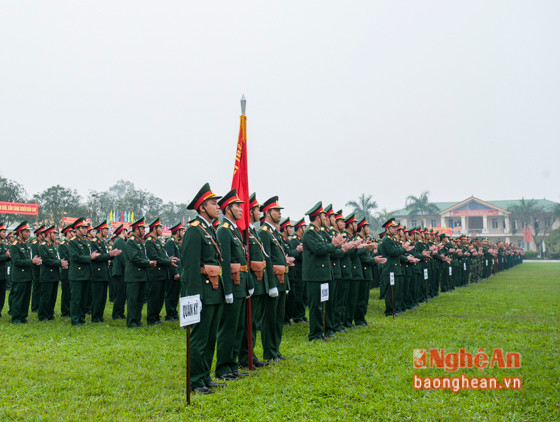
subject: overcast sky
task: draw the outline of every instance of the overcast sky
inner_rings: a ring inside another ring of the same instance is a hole
[[[2,0],[0,16],[0,109],[1,175],[22,182],[30,195],[56,184],[74,188],[86,196],[89,190],[105,190],[118,179],[129,180],[166,200],[188,202],[206,180],[222,195],[230,188],[238,132],[241,94],[247,97],[250,190],[257,191],[260,202],[277,193],[287,216],[297,219],[318,200],[333,202],[336,209],[363,193],[372,194],[380,207],[401,208],[407,196],[429,190],[432,201],[458,201],[472,195],[485,199],[544,198],[560,201],[560,1],[546,1],[251,1],[196,2],[192,1],[62,1],[35,2]]]

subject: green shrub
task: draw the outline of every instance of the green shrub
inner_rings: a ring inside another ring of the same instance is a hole
[[[524,257],[524,259],[537,259],[537,252],[533,251],[526,251]]]

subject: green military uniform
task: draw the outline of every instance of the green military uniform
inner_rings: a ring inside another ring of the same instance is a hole
[[[40,268],[40,296],[38,314],[39,321],[54,320],[54,310],[56,302],[60,277],[61,259],[55,246],[45,239],[38,248],[38,252],[42,259],[42,264]],[[45,236],[55,230],[54,225],[44,231]]]
[[[294,266],[289,267],[287,275],[291,281],[290,284],[293,285],[293,280],[295,272],[295,256],[299,253],[296,251],[292,251],[290,239],[283,232],[289,227],[291,227],[291,221],[289,217],[280,220],[278,235],[287,256],[294,258]],[[284,316],[284,325],[291,325],[290,320],[295,316],[295,298],[293,288],[286,292],[286,304]]]
[[[282,337],[285,310],[286,292],[289,288],[289,281],[287,275],[287,271],[286,252],[282,245],[282,240],[275,227],[266,221],[260,228],[259,235],[266,255],[266,270],[268,274],[268,297],[266,297],[264,307],[265,309],[261,327],[261,331],[263,343],[263,356],[265,360],[281,360],[285,359],[280,350],[280,345]],[[263,203],[262,209],[263,213],[275,208],[282,209],[278,204],[278,197],[274,196]],[[281,270],[284,266],[284,277],[282,277]]]
[[[166,321],[177,321],[179,318],[177,309],[180,293],[180,280],[175,278],[176,275],[180,276],[182,269],[182,265],[179,260],[176,267],[169,267],[169,277],[166,283],[165,294]],[[166,242],[164,246],[166,252],[169,257],[175,257],[181,260],[181,255],[180,246],[181,242],[176,234],[183,230],[183,225],[180,223],[170,229],[172,235]]]
[[[31,312],[38,312],[40,299],[40,266],[38,265],[33,267],[33,278],[31,298]],[[40,242],[39,235],[43,234],[45,228],[42,224],[41,226],[34,230],[35,238],[29,239],[29,244],[31,245],[32,257],[40,256],[38,250]],[[41,239],[44,237],[41,235]]]
[[[335,331],[346,331],[346,303],[350,284],[353,283],[352,266],[351,256],[353,249],[346,252],[341,251],[340,258],[339,256],[341,278],[337,283],[334,299],[335,300],[334,309],[333,324]],[[344,220],[341,209],[335,215],[335,220]],[[351,236],[347,231],[343,231],[342,234],[347,241],[351,240]],[[334,235],[339,235],[337,231]]]
[[[79,326],[85,323],[85,319],[88,297],[90,296],[91,268],[91,254],[89,242],[78,234],[68,243],[69,260],[69,276],[71,291],[70,316],[72,325]],[[74,224],[74,230],[81,226],[88,226],[84,218],[79,218]]]
[[[2,311],[4,306],[6,294],[7,275],[7,266],[10,260],[7,254],[9,249],[9,247],[6,241],[0,237],[0,318],[2,315]],[[6,232],[6,227],[0,222],[0,232]]]
[[[11,279],[11,290],[10,295],[12,300],[11,305],[11,309],[12,323],[26,323],[29,309],[30,299],[33,277],[33,272],[34,265],[32,261],[32,256],[31,247],[27,242],[23,242],[20,237],[12,243],[9,249],[11,257],[11,267],[10,271]],[[30,230],[28,225],[25,220],[15,230],[18,234],[24,230]]]
[[[115,230],[114,234],[116,237],[113,243],[113,250],[120,250],[121,254],[112,259],[111,272],[112,281],[115,291],[115,298],[113,303],[112,318],[115,320],[125,319],[126,288],[126,284],[124,280],[127,259],[126,252],[126,241],[120,235],[125,229],[122,224]]]
[[[144,241],[134,234],[131,234],[126,243],[126,261],[124,277],[124,282],[126,283],[127,313],[127,327],[134,328],[142,326],[142,310],[144,302],[144,292],[146,283],[148,280],[148,269],[150,266],[150,259],[148,259]],[[131,228],[132,230],[145,225],[143,217],[132,224]]]
[[[222,252],[222,275],[226,304],[224,305],[218,328],[217,345],[217,359],[215,373],[217,378],[229,379],[240,375],[238,359],[241,344],[246,326],[246,298],[255,290],[251,280],[248,276],[248,267],[243,240],[238,228],[234,222],[225,217],[223,222],[217,232],[217,236]],[[244,202],[238,198],[236,188],[225,195],[218,203],[224,215],[231,204]]]
[[[69,277],[69,268],[63,269],[62,267],[60,270],[61,288],[61,301],[60,308],[62,317],[70,317],[70,309],[71,295]],[[70,233],[73,229],[71,224],[62,229],[62,235],[68,236],[58,245],[58,253],[61,259],[66,260],[69,264],[70,260],[68,247],[69,241]]]
[[[289,239],[290,249],[294,258],[295,258],[294,265],[290,270],[290,281],[291,287],[290,294],[293,294],[293,304],[292,315],[293,321],[297,323],[306,321],[307,319],[305,315],[305,307],[303,299],[304,291],[304,286],[302,278],[302,253],[297,252],[297,248],[302,242],[302,237],[294,233]],[[303,218],[295,223],[294,228],[297,230],[306,224]]]
[[[163,307],[165,296],[165,288],[169,278],[169,273],[172,263],[167,253],[161,240],[150,233],[145,242],[146,252],[148,259],[157,262],[156,266],[148,268],[148,286],[149,294],[147,308],[147,321],[149,325],[157,324],[161,323],[160,318],[160,313]],[[156,218],[150,225],[150,231],[156,230],[161,224],[160,219]]]
[[[363,282],[363,272],[361,262],[361,255],[365,254],[366,250],[362,248],[356,248],[348,251],[350,257],[352,277],[349,281],[348,286],[348,291],[345,304],[345,320],[344,325],[348,328],[355,328],[354,320],[357,304],[359,287],[361,282]],[[358,240],[354,233],[348,232],[349,224],[357,222],[353,212],[347,216],[345,221],[347,229],[342,234],[351,241]]]
[[[100,254],[91,264],[91,270],[92,274],[91,281],[92,309],[91,314],[92,322],[97,323],[104,322],[104,314],[107,298],[107,291],[110,279],[109,261],[111,258],[106,240],[101,238],[100,231],[108,227],[106,220],[94,228],[98,234],[97,237],[90,242],[90,248],[92,252],[97,252]]]
[[[253,363],[255,367],[261,367],[267,364],[260,361],[254,353],[254,349],[256,342],[257,331],[261,329],[261,338],[264,350],[263,331],[262,321],[264,312],[265,301],[268,295],[269,288],[268,281],[268,274],[265,267],[266,263],[265,254],[260,237],[253,224],[250,224],[248,229],[249,241],[249,255],[250,259],[248,276],[251,280],[250,283],[255,289],[250,299],[251,305],[251,332],[253,352]],[[248,368],[249,364],[248,337],[248,325],[244,333],[238,359],[240,366]],[[256,198],[256,194],[252,193],[249,198],[250,202],[249,207],[250,210],[260,206]],[[256,268],[262,268],[262,271]],[[259,271],[256,274],[255,270]]]
[[[400,257],[407,252],[398,241],[398,240],[388,234],[383,237],[380,247],[380,254],[387,259],[386,263],[382,265],[381,276],[385,291],[384,297],[385,299],[385,315],[388,316],[398,312],[398,305],[402,302],[403,278]],[[396,225],[394,219],[391,219],[382,226],[387,229],[391,225]],[[394,282],[393,288],[391,288],[391,278]],[[393,289],[393,295],[391,292]]]
[[[321,233],[321,215],[324,211],[320,201],[305,214],[311,219],[313,219],[303,235],[303,252],[302,279],[308,285],[309,305],[309,340],[317,340],[323,338],[323,321],[323,304],[321,301],[321,284],[327,284],[332,278],[331,261],[330,256],[338,248]],[[318,218],[319,224],[316,223]]]
[[[181,296],[200,295],[202,306],[199,323],[195,324],[192,330],[191,341],[191,387],[201,392],[212,392],[206,388],[212,381],[210,374],[216,343],[217,330],[224,302],[224,287],[221,274],[216,281],[213,271],[220,267],[222,261],[221,252],[217,237],[211,222],[207,221],[199,215],[192,222],[186,231],[181,246],[182,273],[181,278]],[[200,190],[187,208],[198,211],[207,199],[220,199],[211,190],[207,182]]]
[[[373,267],[375,265],[375,257],[372,251],[362,248],[363,253],[359,257],[363,276],[358,285],[357,298],[355,312],[353,318],[356,326],[367,326],[366,317],[369,301],[369,296],[370,286],[373,280]],[[358,231],[368,224],[366,219],[364,217],[358,221]],[[364,242],[368,240],[359,234],[355,237]]]

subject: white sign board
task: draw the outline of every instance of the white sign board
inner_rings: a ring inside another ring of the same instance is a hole
[[[451,277],[452,273],[452,268],[453,267],[449,266],[449,274]]]
[[[320,287],[321,289],[321,302],[324,302],[329,300],[329,287],[328,283],[322,283]]]
[[[465,272],[467,270],[467,266],[465,262],[464,264],[464,270]]]
[[[424,269],[424,280],[427,280],[428,278],[428,269]]]
[[[488,260],[484,261],[486,262],[486,266],[488,266]]]
[[[395,281],[394,272],[391,272],[390,275],[390,285],[395,285]]]
[[[200,298],[200,294],[195,295],[183,297],[180,298],[180,307],[179,311],[180,317],[180,325],[181,327],[198,323],[200,322],[200,317],[202,305]]]

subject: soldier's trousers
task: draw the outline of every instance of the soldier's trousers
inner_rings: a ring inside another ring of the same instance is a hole
[[[294,279],[293,282],[290,279],[291,287],[294,292],[295,303],[294,312],[295,314],[293,318],[294,322],[301,322],[305,320],[305,310],[306,308],[304,303],[304,299],[305,283],[300,279]]]
[[[275,299],[267,295],[265,301],[264,306],[263,317],[261,325],[261,333],[263,345],[263,358],[266,360],[275,359],[280,356],[279,347],[282,333],[285,307],[286,294],[282,292]]]
[[[369,291],[371,280],[360,280],[358,283],[357,300],[357,304],[355,309],[354,320],[356,325],[361,326],[367,325],[366,318],[367,311],[369,302]]]
[[[412,296],[412,273],[406,273],[403,276],[404,283],[403,284],[403,311],[410,309],[413,307],[414,300]]]
[[[253,295],[251,298],[251,329],[253,353],[253,363],[259,362],[259,360],[254,353],[254,350],[258,328],[262,319],[263,309],[263,302],[265,301],[266,295]],[[248,368],[249,364],[248,351],[248,327],[245,323],[245,327],[239,353],[239,364],[244,367]],[[262,333],[261,335],[261,341],[262,339]],[[263,349],[264,347],[264,341],[263,343]]]
[[[353,281],[349,280],[337,280],[337,288],[336,295],[334,298],[334,325],[335,331],[342,331],[345,329],[346,311],[346,299],[348,294],[348,290],[349,284]]]
[[[412,279],[413,286],[414,292],[415,304],[419,304],[418,303],[423,301],[424,299],[424,286],[423,273],[416,271],[415,273],[413,270]]]
[[[180,292],[180,281],[172,279],[165,281],[165,301],[166,315],[165,320],[178,320],[178,314],[177,309],[179,300]]]
[[[92,281],[91,285],[92,287],[92,322],[104,322],[104,312],[106,304],[107,296],[108,282],[104,281]]]
[[[385,299],[385,315],[389,316],[395,313],[395,314],[399,312],[399,304],[402,303],[402,293],[403,275],[394,275],[394,286],[390,286],[390,275],[386,273],[383,277],[386,284]]]
[[[38,312],[38,317],[39,321],[44,321],[54,319],[54,310],[57,297],[58,289],[58,281],[56,282],[40,282],[40,296]]]
[[[115,299],[113,304],[112,319],[120,319],[125,318],[126,289],[126,284],[122,276],[113,276],[112,278],[115,291]]]
[[[357,303],[358,292],[359,284],[359,280],[348,280],[348,292],[346,298],[345,306],[345,310],[344,327],[353,327],[354,316]]]
[[[27,322],[27,318],[29,310],[30,301],[32,285],[32,281],[28,282],[12,282],[11,289],[11,298],[12,296],[11,310],[12,322]]]
[[[331,335],[336,331],[335,326],[335,299],[337,294],[338,284],[336,280],[331,280],[328,282],[329,288],[329,298],[325,304],[326,311],[325,322],[326,329],[325,329],[327,337]]]
[[[246,323],[246,298],[234,298],[233,304],[224,304],[218,328],[217,341],[217,359],[215,372],[216,378],[231,373],[239,368],[238,358],[245,329]]]
[[[436,297],[439,296],[439,273],[440,275],[439,268],[435,264],[430,272],[430,288],[431,292],[430,292],[432,297]]]
[[[86,304],[86,314],[91,314],[92,308],[92,288],[91,281],[88,281],[87,284],[86,291],[87,289],[86,295],[87,293]]]
[[[160,320],[160,313],[163,307],[164,300],[165,296],[165,292],[166,282],[161,280],[159,281],[149,281],[147,284],[149,292],[149,295],[147,303],[147,324],[153,324]]]
[[[70,317],[70,306],[71,298],[70,283],[68,279],[61,281],[61,301],[60,308],[62,317]]]
[[[138,327],[143,325],[141,321],[142,317],[142,312],[144,301],[145,282],[127,282],[126,288],[127,302],[127,326],[130,328]]]
[[[6,291],[6,280],[4,279],[5,280],[0,280],[0,316],[2,315],[2,311],[5,303]]]
[[[308,338],[311,340],[321,339],[323,335],[323,305],[321,301],[321,286],[322,282],[311,281],[307,283],[307,289],[309,297],[309,333]]]
[[[108,293],[109,301],[113,303],[116,297],[116,290],[114,281],[111,275],[110,274],[109,280]]]
[[[36,275],[34,274],[32,285],[31,302],[31,308],[32,312],[38,312],[40,299],[41,286],[40,285],[40,279],[38,274]],[[37,269],[40,267],[36,267]],[[34,270],[35,272],[35,267]],[[37,273],[39,272],[38,270]]]
[[[83,324],[86,322],[85,319],[87,303],[88,298],[91,291],[90,282],[88,281],[78,281],[70,280],[71,294],[70,311],[71,323],[74,325],[79,324]]]
[[[211,381],[210,371],[215,350],[216,342],[217,330],[222,311],[223,304],[211,305],[203,303],[201,310],[200,322],[196,324],[192,327],[191,342],[191,389],[203,387]],[[138,283],[128,283],[127,289],[132,284],[140,284]]]

